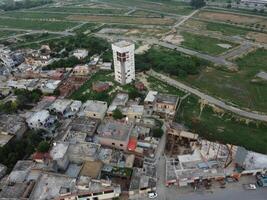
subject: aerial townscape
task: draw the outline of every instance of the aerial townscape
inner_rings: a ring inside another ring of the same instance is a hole
[[[267,0],[0,0],[0,200],[149,200],[267,200]]]

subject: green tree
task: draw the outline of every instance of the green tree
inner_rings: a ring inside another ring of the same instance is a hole
[[[42,153],[48,152],[48,151],[50,147],[49,143],[47,141],[44,141],[40,142],[37,148],[38,153],[39,152],[43,152]]]
[[[191,0],[190,4],[193,8],[198,9],[205,6],[206,4],[204,0]]]
[[[112,114],[113,118],[116,119],[122,119],[124,117],[122,113],[119,109],[115,109]]]
[[[164,133],[162,129],[160,128],[155,128],[152,130],[153,136],[153,137],[160,138],[161,138]]]

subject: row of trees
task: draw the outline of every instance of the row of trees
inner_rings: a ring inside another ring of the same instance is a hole
[[[20,1],[10,0],[4,0],[3,4],[0,7],[0,9],[2,9],[6,11],[13,10],[21,9],[25,9],[39,6],[50,3],[54,2],[51,0],[24,0]]]

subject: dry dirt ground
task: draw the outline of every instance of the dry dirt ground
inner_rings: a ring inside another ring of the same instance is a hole
[[[261,26],[265,26],[265,30],[267,26],[267,22],[266,18],[258,16],[252,16],[254,17],[242,15],[239,14],[229,13],[212,12],[206,11],[202,11],[198,13],[197,16],[198,17],[202,19],[213,20],[215,21],[228,22],[236,23],[241,25],[254,24],[260,24]]]

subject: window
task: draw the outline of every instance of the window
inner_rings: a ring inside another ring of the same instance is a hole
[[[112,145],[115,145],[115,143],[112,143]]]
[[[125,52],[123,53],[117,52],[117,60],[121,62],[126,62],[127,59],[128,61],[129,56],[129,52]]]
[[[121,147],[123,147],[123,144],[120,144]]]

